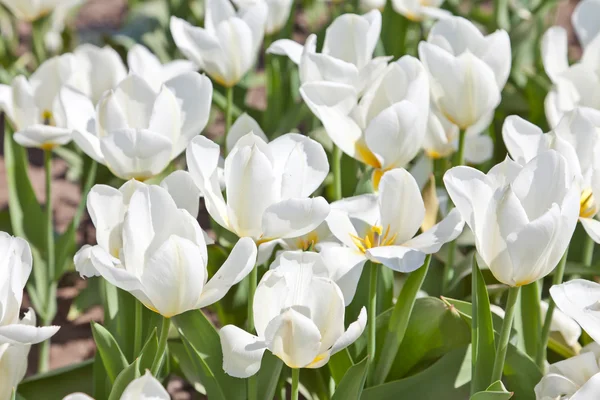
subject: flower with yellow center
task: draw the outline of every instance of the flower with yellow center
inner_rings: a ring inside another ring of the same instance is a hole
[[[398,13],[405,16],[408,20],[419,22],[428,17],[433,18],[443,18],[452,15],[449,11],[441,9],[440,6],[443,4],[444,0],[392,0],[392,8]]]
[[[256,289],[253,312],[257,335],[253,335],[233,325],[224,326],[220,332],[223,355],[223,368],[227,374],[240,378],[246,378],[258,372],[265,349],[269,350],[291,368],[319,368],[326,364],[332,355],[344,349],[358,339],[364,330],[367,320],[366,309],[363,307],[357,320],[349,325],[346,330],[344,325],[345,301],[340,288],[325,272],[326,268],[319,254],[308,252],[284,252],[272,268],[264,275]]]

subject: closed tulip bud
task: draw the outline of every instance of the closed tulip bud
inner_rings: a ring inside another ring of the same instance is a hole
[[[392,8],[398,13],[404,16],[410,20],[419,22],[428,17],[435,18],[444,18],[449,16],[452,14],[446,10],[440,9],[441,6],[445,0],[391,0]]]
[[[170,400],[171,398],[167,391],[156,378],[151,375],[150,371],[148,369],[144,375],[131,381],[125,389],[119,400]],[[91,397],[82,393],[74,393],[63,398],[63,400],[95,400]]]
[[[233,0],[237,7],[244,8],[250,7],[263,2],[267,7],[268,10],[265,25],[265,35],[272,35],[278,33],[286,24],[289,18],[291,10],[293,4],[293,0]]]
[[[419,56],[431,78],[431,92],[432,100],[443,115],[461,129],[466,129],[476,124],[483,118],[489,118],[489,114],[500,104],[500,93],[508,78],[511,64],[511,49],[509,36],[506,31],[500,30],[485,37],[470,21],[460,17],[452,17],[439,20],[432,28],[427,41],[419,43]]]
[[[262,43],[268,10],[266,4],[259,2],[251,6],[240,9],[237,13],[229,0],[206,0],[205,28],[195,27],[184,20],[176,17],[171,17],[170,27],[175,43],[181,52],[190,60],[196,64],[214,80],[225,87],[231,87],[237,84],[255,63]]]
[[[444,182],[450,197],[474,234],[476,247],[481,260],[490,270],[497,280],[512,287],[526,285],[546,276],[555,268],[571,240],[577,221],[579,206],[579,188],[570,172],[565,158],[552,149],[541,153],[523,166],[508,159],[492,168],[487,175],[473,168],[461,166],[450,169],[444,176]]]
[[[118,190],[104,185],[95,185],[88,196],[87,207],[96,229],[97,246],[86,245],[75,254],[75,266],[82,276],[100,275],[113,285],[129,292],[148,308],[167,318],[187,311],[204,307],[221,299],[231,287],[247,275],[255,265],[256,247],[251,239],[242,239],[236,244],[229,257],[216,274],[209,281],[207,271],[208,259],[205,236],[194,216],[179,205],[187,203],[181,199],[187,195],[185,179],[174,178],[168,181],[168,190],[160,186],[148,185],[132,180],[128,182]]]
[[[73,138],[83,151],[96,161],[105,165],[117,176],[124,179],[134,178],[144,180],[159,174],[168,164],[184,150],[191,139],[200,133],[207,123],[212,99],[212,85],[209,79],[195,72],[189,72],[177,76],[161,86],[159,91],[155,91],[145,80],[136,75],[130,75],[113,90],[106,92],[96,107],[84,94],[69,88],[64,88],[60,95],[61,102],[67,112],[66,118],[69,126],[73,131]]]
[[[305,136],[297,134],[286,134],[267,144],[262,138],[251,132],[240,138],[227,156],[224,163],[224,177],[226,200],[221,191],[218,165],[220,154],[219,146],[205,137],[199,136],[193,140],[187,150],[187,162],[190,173],[203,195],[208,212],[217,223],[240,237],[249,237],[262,245],[272,240],[294,238],[309,233],[325,220],[329,212],[329,205],[323,197],[309,198],[311,194],[318,189],[328,173],[329,167],[325,151],[319,143]]]
[[[28,345],[39,343],[51,337],[58,331],[59,327],[55,326],[43,327],[36,327],[35,313],[30,308],[23,319],[19,318],[24,288],[32,270],[32,254],[28,243],[20,238],[13,237],[4,232],[0,232],[0,272],[3,283],[0,287],[0,347],[3,343]],[[1,391],[4,385],[0,385]]]
[[[291,368],[319,368],[329,361],[330,356],[352,344],[362,334],[367,322],[366,309],[362,308],[358,320],[350,324],[347,330],[344,329],[344,319],[345,305],[341,290],[334,281],[327,277],[322,264],[315,260],[318,255],[311,253],[298,253],[294,256],[281,258],[278,266],[267,272],[263,277],[256,290],[253,312],[257,335],[253,335],[233,325],[227,325],[221,329],[220,334],[223,353],[223,368],[227,374],[240,378],[246,378],[255,374],[260,368],[262,356],[267,349]]]

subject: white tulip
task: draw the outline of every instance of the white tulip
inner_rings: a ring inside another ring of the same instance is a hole
[[[72,54],[67,54],[51,58],[43,63],[31,76],[29,80],[23,76],[17,76],[12,82],[12,86],[0,85],[0,105],[12,123],[15,129],[14,139],[24,147],[39,147],[45,149],[51,149],[57,146],[67,144],[71,139],[71,132],[66,126],[64,105],[59,101],[59,92],[65,85],[74,84],[77,78],[77,58]]]
[[[305,83],[301,88],[301,93],[304,100],[316,116],[320,119],[333,142],[346,154],[376,169],[374,179],[375,188],[383,173],[394,168],[405,167],[419,152],[423,144],[429,111],[429,85],[426,71],[417,59],[409,56],[404,56],[396,62],[389,64],[376,83],[372,85],[358,102],[356,89],[351,84],[324,81]]]
[[[124,184],[119,190],[103,185],[95,185],[88,196],[87,206],[96,230],[97,246],[86,245],[75,254],[75,266],[82,276],[100,275],[112,284],[131,293],[148,308],[168,318],[186,311],[204,307],[221,299],[231,287],[245,277],[255,265],[256,255],[256,245],[249,239],[242,239],[236,244],[229,257],[212,279],[208,280],[207,263],[207,252],[205,236],[194,216],[180,205],[190,204],[185,199],[187,185],[184,178],[178,185],[178,178],[168,181],[168,191],[161,186],[148,185],[132,180]]]
[[[360,94],[368,89],[372,82],[381,74],[391,57],[372,57],[381,32],[381,13],[375,10],[361,16],[354,14],[344,14],[334,20],[331,25],[327,28],[322,53],[316,53],[317,35],[310,35],[303,46],[298,43],[288,39],[277,40],[267,49],[268,53],[288,56],[294,63],[298,64],[301,84],[324,81],[340,83],[353,88]]]
[[[599,347],[595,342],[583,348],[582,353],[578,355],[562,361],[550,365],[548,372],[535,387],[536,400],[582,400],[595,399],[600,397],[600,369],[598,361],[597,349],[591,347]]]
[[[442,245],[455,239],[462,231],[464,223],[457,210],[452,210],[445,219],[420,235],[415,236],[422,224],[425,216],[425,208],[418,185],[410,173],[403,169],[395,169],[385,173],[381,179],[378,195],[362,195],[342,200],[327,220],[332,233],[347,247],[327,247],[321,252],[326,264],[354,282],[343,289],[347,304],[351,301],[364,264],[368,260],[400,272],[411,272],[422,266],[427,254],[438,252]]]
[[[360,9],[365,11],[378,10],[383,11],[386,3],[386,0],[360,0]]]
[[[272,35],[278,33],[286,24],[289,18],[291,10],[293,4],[293,0],[232,0],[238,7],[243,8],[253,6],[259,3],[264,3],[267,7],[268,11],[265,24],[265,35]]]
[[[536,126],[516,116],[511,116],[506,119],[503,128],[503,136],[507,149],[514,160],[523,166],[538,154],[548,149],[553,149],[559,152],[566,160],[570,171],[576,178],[581,189],[579,216],[579,220],[590,237],[600,244],[600,222],[595,218],[600,210],[600,206],[596,199],[600,198],[600,165],[597,161],[600,155],[600,111],[588,108],[578,108],[565,112],[559,124],[550,132],[545,134]]]
[[[559,309],[555,309],[552,316],[550,331],[559,333],[562,337],[567,345],[572,347],[579,348],[578,340],[581,335],[582,331],[581,327],[577,323],[576,321],[564,313]],[[546,301],[540,301],[541,315],[542,320],[544,320],[549,306]]]
[[[522,286],[543,278],[555,268],[570,242],[576,225],[579,212],[579,187],[574,182],[566,161],[560,154],[552,149],[541,153],[523,166],[508,159],[492,168],[487,175],[473,168],[461,166],[450,169],[444,176],[444,182],[449,195],[475,236],[476,246],[480,259],[491,271],[497,280],[510,286]]]
[[[55,326],[41,327],[34,326],[36,321],[34,311],[29,308],[23,319],[19,318],[24,288],[32,270],[32,254],[28,243],[23,239],[11,236],[4,232],[0,232],[0,273],[2,280],[0,287],[0,345],[5,343],[26,345],[39,343],[51,337],[58,331],[59,327]]]
[[[500,104],[500,93],[506,82],[510,71],[511,57],[510,39],[506,31],[499,30],[485,37],[470,21],[460,17],[451,17],[437,21],[431,30],[427,42],[419,43],[419,57],[430,74],[432,100],[443,115],[461,129],[466,129],[476,124],[483,118],[489,118],[489,114]]]
[[[327,175],[329,170],[326,153],[320,144],[310,138],[297,134],[284,134],[268,144],[258,136],[251,132],[240,138],[224,161],[224,174],[226,201],[221,192],[218,166],[220,154],[219,146],[205,137],[199,136],[193,140],[187,150],[187,162],[190,173],[203,195],[208,212],[217,223],[240,237],[250,237],[260,244],[281,238],[285,239],[299,237],[312,231],[324,221],[329,212],[329,205],[323,197],[308,198],[321,184]]]
[[[50,13],[55,9],[61,6],[65,3],[73,3],[73,0],[0,0],[0,3],[4,4],[15,16],[17,18],[24,21],[32,22]]]
[[[156,55],[155,55],[142,45],[136,44],[128,51],[127,58],[127,62],[131,73],[135,74],[143,78],[146,82],[152,86],[155,91],[159,91],[162,84],[165,83],[179,75],[189,72],[197,71],[198,67],[195,64],[187,60],[174,60],[163,65]]]
[[[83,151],[96,161],[105,165],[117,176],[124,179],[134,178],[143,180],[159,174],[168,164],[184,150],[192,138],[200,133],[208,121],[212,96],[212,84],[208,78],[195,72],[189,72],[177,76],[161,86],[157,93],[146,81],[136,75],[130,75],[113,90],[106,92],[96,107],[84,94],[66,87],[61,92],[60,97],[67,113],[66,118],[69,126],[73,131],[73,138]]]
[[[600,32],[600,24],[598,24],[600,17],[600,1],[596,0],[584,0],[579,2],[578,2],[572,14],[571,19],[575,32],[579,41],[584,48],[588,46],[598,35]]]
[[[441,6],[445,0],[391,0],[392,8],[398,13],[413,21],[421,21],[427,17],[440,18],[451,16],[450,12],[446,10],[440,9]]]
[[[196,64],[214,80],[225,87],[231,87],[237,84],[255,63],[263,40],[264,28],[268,12],[266,4],[260,2],[252,6],[240,9],[237,13],[229,0],[206,0],[205,28],[195,27],[184,20],[175,17],[171,17],[170,27],[173,38],[178,48],[187,58]]]
[[[59,54],[63,47],[63,41],[62,34],[65,29],[65,22],[71,11],[71,9],[81,4],[86,0],[64,0],[59,3],[52,13],[50,19],[50,26],[44,37],[44,43],[47,50],[53,54]]]
[[[156,378],[151,375],[150,371],[147,370],[144,375],[130,382],[121,396],[119,400],[170,400],[171,398],[167,391]],[[95,400],[91,397],[82,393],[74,393],[67,396],[62,400]]]
[[[261,360],[265,350],[269,350],[291,368],[319,368],[327,363],[331,355],[346,348],[362,334],[367,321],[366,311],[363,307],[357,320],[349,325],[348,329],[344,332],[344,319],[345,303],[340,289],[333,280],[329,279],[321,263],[315,261],[316,254],[306,253],[298,253],[292,256],[280,258],[279,265],[265,274],[256,289],[253,312],[257,335],[253,335],[233,325],[227,325],[221,329],[220,334],[223,353],[223,368],[227,374],[240,378],[246,378],[255,374],[260,368]]]

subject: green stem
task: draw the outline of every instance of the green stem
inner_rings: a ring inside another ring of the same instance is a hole
[[[377,306],[377,294],[378,278],[380,265],[368,261],[366,266],[370,268],[370,283],[369,288],[368,311],[367,318],[368,316],[368,341],[367,345],[369,364],[369,371],[367,380],[368,382],[368,386],[371,386],[373,378],[372,369],[375,360],[376,346],[376,328]]]
[[[342,151],[338,146],[334,145],[332,160],[332,168],[334,179],[334,200],[342,200],[342,176],[341,165]]]
[[[445,263],[443,268],[442,285],[442,292],[441,290],[442,295],[446,295],[449,289],[449,285],[452,279],[453,274],[454,270],[453,270],[455,258],[457,244],[456,239],[448,244],[448,250],[446,263]]]
[[[47,372],[49,368],[50,345],[51,343],[50,338],[40,343],[39,349],[38,368],[38,374]]]
[[[454,156],[454,166],[457,166],[464,165],[464,153],[465,141],[466,131],[465,129],[461,129],[459,133],[459,139],[458,148]]]
[[[248,332],[252,334],[255,330],[253,310],[255,290],[256,291],[258,272],[258,266],[256,265],[250,273],[249,276],[248,304],[247,307],[247,318]],[[257,375],[252,375],[254,376],[249,377],[247,383],[248,400],[257,400],[258,396],[257,389],[258,385],[257,380]]]
[[[135,299],[135,311],[134,342],[134,349],[133,358],[139,357],[142,346],[142,326],[143,322],[142,321],[143,313],[142,304],[139,300]]]
[[[542,323],[540,302],[541,298],[541,281],[536,281],[524,286],[521,291],[520,301],[521,305],[521,332],[525,351],[533,361],[537,358],[537,354],[540,336],[542,331]]]
[[[292,385],[291,400],[298,400],[299,396],[299,379],[300,369],[298,368],[293,368],[292,371]]]
[[[542,328],[542,331],[536,356],[536,363],[542,371],[544,368],[544,363],[546,359],[546,349],[548,342],[550,331],[553,313],[556,306],[551,296],[548,301],[548,307]],[[558,285],[562,283],[569,249],[567,248],[556,269],[556,271],[553,277],[553,285]]]
[[[156,377],[160,370],[164,356],[166,352],[167,341],[169,332],[170,324],[170,318],[163,317],[159,341],[158,348],[156,353],[152,364],[151,371],[152,375]]]
[[[512,325],[516,309],[516,305],[520,287],[510,287],[508,293],[508,297],[505,314],[496,351],[496,354],[493,369],[491,383],[501,380],[508,346],[509,342]]]
[[[38,66],[44,62],[47,57],[45,43],[45,27],[47,19],[48,18],[42,17],[32,23],[31,28],[32,29],[31,36],[32,43],[31,44],[32,50],[36,59]]]
[[[471,280],[472,313],[471,314],[472,319],[471,324],[471,377],[476,377],[476,370],[478,355],[478,334],[477,291],[477,278],[479,273],[476,255],[473,255],[471,266],[472,267]],[[471,396],[473,396],[477,390],[475,379],[471,379],[470,392]]]
[[[583,265],[587,267],[591,267],[593,259],[593,256],[595,243],[592,238],[588,235],[586,233],[583,245],[583,256],[582,261]]]
[[[231,86],[226,88],[226,92],[227,100],[225,118],[226,125],[225,134],[225,138],[226,138],[228,134],[232,124],[232,117],[234,90],[234,88],[235,87]]]

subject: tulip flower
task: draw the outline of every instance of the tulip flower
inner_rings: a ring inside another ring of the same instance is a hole
[[[247,378],[257,373],[260,368],[262,356],[267,349],[291,368],[318,368],[326,364],[331,356],[347,347],[361,335],[366,325],[366,309],[362,309],[357,321],[350,324],[344,332],[344,318],[345,304],[340,288],[319,270],[319,263],[315,263],[312,255],[302,257],[301,252],[299,257],[281,257],[279,265],[265,274],[258,285],[254,299],[254,317],[257,335],[253,335],[233,325],[227,325],[220,330],[221,343],[223,354],[223,368],[227,374],[240,378]]]
[[[535,387],[536,400],[552,400],[556,399],[567,400],[571,399],[576,400],[595,399],[600,397],[600,369],[598,360],[600,347],[597,343],[593,343],[583,348],[580,354],[565,360],[550,365],[548,372]]]
[[[198,67],[195,64],[187,60],[177,60],[169,62],[163,65],[159,59],[143,45],[136,44],[127,52],[127,61],[130,72],[143,78],[156,91],[160,91],[160,86],[179,75],[189,72],[197,71]]]
[[[101,48],[90,44],[85,44],[77,47],[73,53],[76,57],[77,67],[75,82],[71,85],[90,98],[94,105],[97,103],[105,92],[114,88],[127,76],[127,70],[119,55],[113,48],[106,46]]]
[[[276,40],[267,50],[268,53],[286,55],[299,66],[299,72],[301,83],[317,82],[321,81],[338,83],[354,88],[360,94],[366,90],[377,77],[381,74],[391,57],[372,57],[374,51],[381,32],[381,12],[374,10],[364,15],[344,14],[334,20],[331,25],[327,28],[322,53],[316,53],[317,35],[310,35],[303,46],[289,39]]]
[[[560,310],[554,309],[552,317],[550,331],[558,333],[563,338],[565,343],[569,346],[576,349],[580,348],[578,341],[582,331],[581,327],[577,323],[576,321]],[[549,308],[549,304],[545,301],[541,301],[540,303],[541,315],[543,321]]]
[[[347,247],[327,247],[321,253],[327,265],[346,271],[356,282],[350,286],[355,288],[367,259],[376,264],[381,264],[396,271],[407,273],[415,270],[422,266],[427,254],[432,254],[438,251],[442,245],[455,239],[462,231],[464,223],[457,210],[452,210],[445,219],[420,235],[414,236],[422,225],[425,215],[425,209],[419,188],[414,178],[405,169],[395,169],[385,173],[381,179],[378,195],[366,194],[342,200],[345,210],[355,210],[349,212],[338,209],[332,209],[328,222],[331,232]],[[353,299],[354,291],[346,295],[348,303]]]
[[[206,243],[204,234],[195,218],[188,210],[178,207],[186,193],[185,187],[179,187],[175,178],[167,185],[172,194],[163,187],[145,184],[132,180],[126,183],[118,190],[104,185],[95,185],[88,196],[87,207],[96,229],[97,246],[86,245],[75,254],[75,268],[84,277],[100,275],[113,285],[129,292],[148,308],[168,318],[186,311],[201,308],[220,300],[231,287],[247,275],[255,265],[256,248],[251,239],[242,239],[236,244],[229,257],[212,279],[208,280]]]
[[[73,0],[0,0],[0,2],[10,10],[14,15],[14,16],[20,20],[31,22],[36,20],[50,13],[55,9],[66,3],[68,4],[72,4]]]
[[[68,143],[71,139],[71,131],[66,127],[64,106],[59,100],[59,93],[62,87],[69,84],[74,84],[77,77],[77,58],[72,54],[64,54],[64,55],[52,58],[43,63],[31,76],[29,80],[23,76],[17,76],[12,82],[12,86],[0,85],[0,105],[12,123],[15,129],[14,140],[23,146],[49,149]]]
[[[119,400],[170,400],[170,396],[167,391],[155,377],[147,370],[144,375],[130,382],[121,396]],[[62,400],[95,400],[91,397],[82,393],[74,393],[67,396]]]
[[[205,28],[194,27],[184,20],[176,17],[171,17],[170,27],[175,43],[184,56],[196,64],[214,80],[225,87],[232,87],[237,84],[255,63],[263,40],[264,28],[268,12],[266,4],[259,2],[254,5],[240,9],[237,13],[229,0],[206,0]]]
[[[559,285],[555,285],[550,288],[550,293],[554,301],[559,309],[577,322],[594,341],[598,342],[600,338],[600,320],[597,315],[598,302],[600,299],[600,284],[591,281],[580,279],[575,279]]]
[[[68,126],[73,129],[73,138],[85,153],[98,162],[105,165],[117,176],[124,179],[134,178],[140,180],[147,179],[158,174],[176,157],[185,149],[191,139],[200,133],[207,123],[212,99],[212,85],[209,79],[195,72],[189,72],[177,76],[161,86],[158,92],[154,91],[150,84],[136,75],[130,75],[113,90],[107,91],[96,107],[84,94],[66,87],[61,91],[60,98],[65,107]]]
[[[54,335],[59,330],[58,326],[40,327],[35,326],[36,320],[34,312],[31,308],[25,313],[23,320],[19,318],[24,288],[32,270],[32,256],[30,246],[25,240],[11,236],[4,232],[0,232],[0,269],[3,283],[0,287],[0,346],[6,343],[27,345],[40,343]]]
[[[391,0],[392,8],[398,13],[413,21],[419,22],[427,17],[438,18],[442,18],[451,16],[451,13],[446,10],[439,9],[445,0]]]
[[[376,83],[369,88],[358,102],[356,89],[349,84],[322,81],[306,83],[301,88],[301,95],[314,114],[320,119],[333,142],[346,154],[362,162],[375,168],[374,183],[375,188],[384,172],[395,168],[404,167],[419,153],[423,143],[429,111],[429,86],[426,71],[418,60],[409,56],[404,56],[396,62],[390,64]]]
[[[600,88],[600,76],[596,73],[600,67],[600,58],[596,57],[600,49],[600,29],[597,22],[600,17],[600,7],[598,2],[593,0],[579,2],[572,16],[572,23],[575,31],[583,48],[583,54],[579,62],[569,66],[567,30],[558,26],[551,27],[542,37],[542,58],[544,67],[548,76],[553,83],[553,87],[546,97],[545,102],[545,112],[550,126],[554,127],[558,124],[565,112],[572,110],[578,106],[590,107],[596,109],[600,109],[600,100],[597,95]]]
[[[323,197],[311,198],[307,197],[319,187],[327,175],[329,168],[326,154],[321,145],[308,137],[297,134],[284,134],[268,144],[258,136],[251,132],[240,138],[225,159],[224,173],[226,200],[221,193],[218,166],[220,151],[219,146],[205,137],[199,136],[193,140],[187,150],[187,162],[190,173],[203,195],[208,212],[219,225],[241,237],[249,237],[261,245],[273,240],[295,238],[303,235],[313,230],[323,222],[329,213],[329,205]]]
[[[27,360],[31,345],[13,344],[5,343],[0,345],[0,400],[11,400],[13,388],[16,388],[19,383],[24,377],[26,373],[28,361]],[[35,314],[31,313],[30,315],[33,320],[33,325],[35,325]]]
[[[360,9],[367,11],[376,10],[384,11],[383,10],[386,4],[386,0],[360,0]]]
[[[470,21],[460,17],[450,17],[437,21],[430,32],[427,41],[419,43],[419,56],[431,78],[431,92],[432,100],[443,115],[463,131],[485,118],[490,119],[489,114],[493,112],[500,102],[500,93],[509,76],[511,61],[511,49],[509,37],[506,31],[499,30],[485,37]]]
[[[579,212],[579,187],[574,182],[566,161],[560,154],[552,149],[539,154],[523,166],[508,159],[492,168],[487,175],[473,168],[461,166],[450,169],[444,176],[444,183],[451,199],[473,232],[480,260],[488,267],[497,280],[512,287],[519,287],[541,279],[553,270],[564,253],[574,232]]]
[[[511,116],[506,119],[503,128],[503,138],[509,152],[515,161],[523,166],[538,154],[549,149],[554,149],[565,157],[570,171],[576,177],[581,188],[579,215],[579,220],[590,237],[600,244],[600,222],[595,218],[598,214],[600,207],[597,202],[600,195],[600,166],[597,161],[599,154],[600,135],[597,130],[600,126],[600,111],[587,108],[576,108],[565,113],[559,124],[550,132],[545,134],[536,126],[516,116]]]
[[[278,33],[286,24],[289,18],[291,10],[293,4],[293,0],[233,0],[237,7],[242,8],[250,7],[259,3],[264,3],[267,7],[268,10],[265,24],[264,33],[267,35],[272,35]]]

